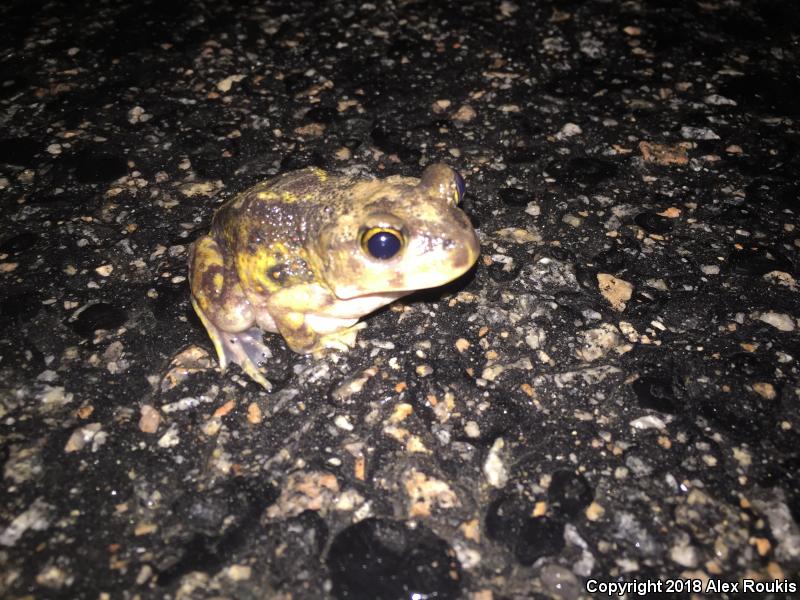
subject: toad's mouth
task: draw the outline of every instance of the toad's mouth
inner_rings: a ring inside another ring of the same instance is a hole
[[[335,296],[339,301],[348,302],[362,301],[366,302],[383,300],[387,303],[395,300],[416,291],[416,289],[400,290],[394,290],[382,292],[365,292],[354,287],[338,287],[333,290]]]
[[[403,296],[408,295],[412,291],[399,291],[362,294],[345,298],[336,295],[337,300],[333,306],[329,306],[326,310],[330,315],[340,318],[358,319],[371,313]]]
[[[337,284],[332,287],[333,294],[341,301],[351,301],[357,299],[373,299],[384,298],[388,302],[420,290],[435,288],[442,286],[458,278],[466,271],[457,270],[446,273],[436,272],[430,273],[418,272],[381,280],[377,287],[379,291],[365,290],[364,286],[356,284]]]

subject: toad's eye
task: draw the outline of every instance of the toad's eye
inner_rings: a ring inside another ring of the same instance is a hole
[[[367,230],[362,234],[361,245],[364,252],[375,258],[383,260],[389,259],[393,257],[402,249],[403,243],[403,237],[401,233],[395,229],[376,227]]]
[[[456,205],[463,199],[465,192],[466,188],[465,183],[463,179],[458,172],[454,172],[454,179],[456,188],[454,202]]]

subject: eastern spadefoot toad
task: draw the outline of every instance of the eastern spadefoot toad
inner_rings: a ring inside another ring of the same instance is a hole
[[[262,331],[279,332],[293,351],[314,354],[329,348],[343,350],[354,346],[361,317],[413,291],[442,285],[465,273],[477,260],[480,245],[466,215],[457,206],[466,189],[460,175],[445,164],[433,164],[424,170],[420,179],[398,176],[377,179],[337,176],[313,167],[287,173],[251,187],[222,205],[214,216],[210,233],[196,240],[190,252],[190,282],[193,306],[211,337],[223,372],[229,361],[237,363],[250,377],[265,387],[270,386],[258,366],[269,354],[262,340]]]

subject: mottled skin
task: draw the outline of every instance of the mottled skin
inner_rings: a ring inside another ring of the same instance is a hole
[[[251,378],[268,388],[269,384],[257,365],[270,354],[260,339],[262,331],[279,332],[293,351],[317,354],[327,348],[343,350],[354,346],[359,318],[413,291],[442,285],[465,273],[478,258],[479,243],[466,215],[456,206],[459,200],[458,175],[446,165],[434,164],[425,169],[420,179],[396,176],[383,179],[362,179],[332,175],[312,167],[289,173],[255,185],[223,205],[214,216],[210,234],[197,239],[190,252],[190,281],[193,305],[216,347],[222,371],[230,360],[239,364]],[[375,259],[364,245],[374,227],[401,233],[402,249],[391,258]]]

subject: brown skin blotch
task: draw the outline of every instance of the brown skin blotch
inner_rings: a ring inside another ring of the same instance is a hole
[[[452,258],[452,264],[454,269],[458,270],[467,269],[471,264],[469,254],[466,248],[461,247],[454,251]]]
[[[247,231],[247,236],[246,247],[248,252],[253,254],[257,251],[259,247],[263,245],[262,233],[258,227],[249,227]]]
[[[205,268],[201,275],[200,286],[206,294],[211,294],[218,295],[222,291],[217,289],[214,283],[214,279],[216,275],[221,274],[224,276],[224,269],[218,265],[210,265]]]
[[[359,260],[354,257],[348,257],[347,265],[350,273],[354,275],[358,273],[361,269],[361,264]]]
[[[191,272],[195,272],[198,268],[198,254],[197,249],[199,245],[196,241],[191,248],[190,257],[190,265],[189,267]]]
[[[389,285],[390,285],[392,289],[398,289],[404,287],[405,283],[405,277],[400,273],[394,275],[389,281]]]
[[[455,225],[463,232],[472,232],[473,229],[471,223],[466,215],[457,214],[454,220]]]
[[[389,199],[385,198],[381,198],[364,206],[364,211],[370,213],[368,212],[385,213],[391,213],[393,208],[393,203]]]

